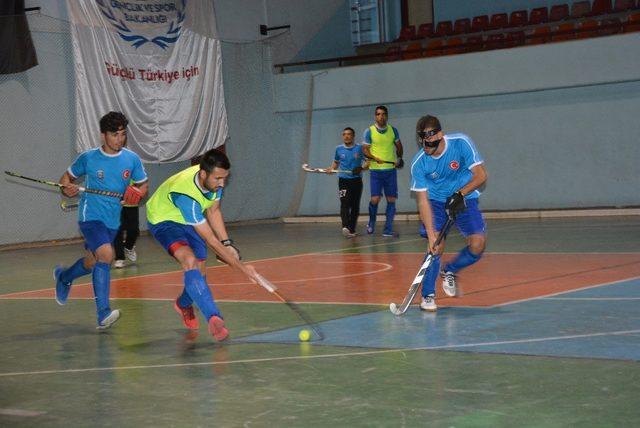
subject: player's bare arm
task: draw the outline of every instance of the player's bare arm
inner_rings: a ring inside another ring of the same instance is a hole
[[[68,171],[65,172],[60,179],[59,183],[65,187],[60,188],[64,195],[68,197],[72,197],[76,196],[79,192],[78,186],[74,184],[75,178],[70,175]]]
[[[441,254],[444,249],[444,242],[440,243],[437,248],[432,248],[431,246],[437,239],[438,235],[433,226],[433,215],[431,205],[428,198],[428,191],[417,191],[415,192],[419,213],[420,219],[425,226],[430,247],[434,255]]]
[[[483,164],[475,165],[471,170],[473,175],[470,181],[458,191],[464,196],[467,195],[477,189],[485,183],[488,177],[486,170]]]

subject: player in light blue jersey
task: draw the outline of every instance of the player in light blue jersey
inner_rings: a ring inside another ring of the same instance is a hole
[[[364,157],[362,145],[358,144],[354,144],[355,131],[350,127],[346,127],[342,133],[343,144],[336,146],[333,163],[328,170],[334,170],[349,171],[338,173],[338,193],[340,201],[340,211],[342,226],[342,234],[347,238],[352,238],[356,236],[356,229],[360,208],[360,203],[363,187],[362,176],[362,170],[367,168],[368,164]]]
[[[429,241],[429,246],[435,257],[422,283],[422,294],[421,309],[428,311],[436,311],[435,296],[435,284],[440,267],[440,256],[444,249],[444,239],[437,248],[432,247],[448,216],[454,217],[456,226],[466,239],[467,245],[452,261],[445,265],[440,273],[443,278],[442,286],[446,295],[454,297],[457,293],[456,272],[478,261],[483,254],[486,244],[485,223],[478,204],[479,188],[487,181],[487,175],[482,158],[471,139],[465,134],[443,134],[440,122],[436,117],[428,115],[419,119],[416,126],[418,144],[422,148],[413,159],[411,165],[411,182],[410,189],[415,192],[421,221],[425,227],[426,236]]]
[[[113,257],[112,244],[120,226],[120,216],[123,204],[137,205],[148,191],[148,180],[140,158],[133,152],[123,148],[126,143],[128,121],[122,113],[111,112],[100,118],[101,147],[84,152],[77,158],[60,179],[63,194],[69,197],[77,196],[79,189],[74,182],[81,177],[85,177],[85,188],[109,191],[125,195],[122,200],[112,197],[89,193],[82,193],[78,210],[78,221],[80,230],[85,240],[86,255],[67,268],[57,266],[53,272],[56,283],[56,300],[61,306],[66,303],[73,281],[77,278],[91,273],[97,311],[97,329],[102,330],[111,327],[120,317],[119,309],[111,310],[109,303],[110,277],[110,268]]]

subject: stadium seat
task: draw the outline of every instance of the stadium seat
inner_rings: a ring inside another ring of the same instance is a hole
[[[510,15],[508,26],[510,28],[515,28],[519,27],[526,26],[528,22],[528,15],[527,10],[516,10],[518,11],[513,11]]]
[[[591,13],[591,9],[590,2],[587,0],[582,1],[574,2],[571,7],[571,12],[570,17],[573,19],[581,18],[587,16]]]
[[[465,41],[465,47],[467,52],[474,52],[483,50],[484,46],[484,42],[483,37],[482,35],[471,35],[473,36],[468,36]]]
[[[385,52],[383,60],[386,62],[399,61],[402,57],[402,55],[401,48],[397,46],[393,46],[388,48]]]
[[[423,52],[423,55],[427,57],[431,57],[443,55],[443,39],[435,39],[427,42],[426,48]]]
[[[489,17],[486,15],[480,15],[482,16],[477,16],[473,18],[472,17],[471,32],[473,33],[477,32],[481,32],[487,30],[489,25]]]
[[[561,41],[572,40],[576,38],[575,25],[573,22],[566,22],[558,25],[557,29],[553,33],[551,37],[551,41]]]
[[[606,18],[601,20],[598,31],[598,36],[603,36],[616,34],[622,32],[622,24],[619,18],[615,17],[616,18]]]
[[[560,5],[555,5],[551,7],[549,15],[549,22],[557,22],[566,19],[570,16],[570,13],[568,4],[558,4]]]
[[[463,41],[462,37],[451,37],[445,42],[444,54],[447,55],[464,53],[466,50]]]
[[[548,22],[548,9],[545,7],[539,7],[541,8],[536,8],[531,11],[529,19],[529,25],[536,25],[546,23]]]
[[[612,12],[612,0],[593,0],[591,7],[591,12],[586,16],[596,16],[608,14]]]
[[[514,31],[506,33],[505,43],[505,47],[511,48],[514,47],[521,46],[525,44],[525,31]]]
[[[418,39],[423,39],[431,37],[433,37],[434,33],[434,28],[433,23],[423,23],[418,27],[417,36]]]
[[[588,20],[584,20],[579,23],[576,33],[576,38],[580,39],[584,38],[597,37],[598,33],[599,22],[595,20],[589,19]]]
[[[395,41],[407,41],[416,39],[416,27],[413,25],[409,25],[411,26],[402,27],[400,34],[397,40]]]
[[[457,35],[469,33],[471,30],[471,22],[469,18],[462,18],[464,19],[459,19],[454,22],[453,33],[451,34]]]
[[[487,36],[487,38],[484,44],[485,50],[490,50],[501,49],[505,47],[505,35],[502,33],[495,33]]]
[[[533,45],[546,43],[550,40],[551,34],[551,27],[547,25],[539,26],[534,28],[533,32],[527,37],[526,42],[527,45]]]
[[[640,12],[636,13],[634,13],[629,16],[627,20],[623,25],[623,31],[625,32],[629,32],[640,31]]]
[[[615,0],[614,3],[613,12],[623,12],[629,10],[633,10],[636,6],[635,2],[637,1],[635,0]]]
[[[488,30],[496,30],[500,29],[505,28],[508,26],[508,15],[505,13],[499,13],[491,16],[489,23]]]
[[[422,47],[421,43],[412,43],[405,47],[402,52],[402,59],[414,59],[421,58],[422,56]]]
[[[435,32],[435,36],[438,37],[445,37],[451,35],[453,32],[453,25],[451,21],[441,21],[436,25]]]

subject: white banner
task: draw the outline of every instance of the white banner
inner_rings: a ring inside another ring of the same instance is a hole
[[[76,83],[77,149],[83,151],[100,145],[98,120],[109,111],[122,111],[129,120],[128,134],[129,148],[139,154],[143,161],[155,163],[187,160],[225,143],[228,135],[228,128],[221,69],[221,47],[216,33],[213,0],[67,0],[71,26]]]

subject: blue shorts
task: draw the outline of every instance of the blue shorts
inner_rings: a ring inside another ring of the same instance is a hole
[[[485,234],[485,222],[479,207],[479,202],[477,198],[466,200],[467,208],[456,217],[455,224],[464,237],[475,234]],[[444,202],[441,202],[430,200],[434,221],[434,226],[436,231],[441,231],[447,219]]]
[[[397,170],[395,169],[381,170],[370,170],[370,182],[371,196],[383,196],[383,190],[386,197],[398,197],[397,174]]]
[[[173,256],[174,252],[182,246],[189,246],[198,260],[203,261],[207,259],[207,247],[206,242],[202,239],[191,225],[186,225],[170,221],[165,221],[155,224],[148,223],[149,230],[154,237],[163,247],[169,254]]]
[[[107,228],[105,224],[100,221],[92,220],[93,221],[80,222],[78,223],[81,232],[85,240],[84,248],[94,253],[100,246],[107,244],[112,244],[119,230],[116,230]]]

